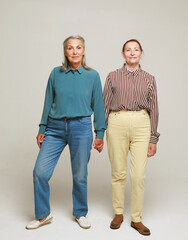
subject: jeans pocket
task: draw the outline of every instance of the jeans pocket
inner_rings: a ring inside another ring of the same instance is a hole
[[[120,112],[111,112],[109,115],[109,120],[115,120],[120,114]]]
[[[79,122],[83,124],[84,125],[91,125],[91,117],[81,117],[83,118],[79,118]]]
[[[143,114],[144,118],[149,119],[150,118],[148,112],[144,111]]]

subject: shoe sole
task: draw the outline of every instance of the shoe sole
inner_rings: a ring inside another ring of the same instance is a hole
[[[114,230],[119,229],[121,225],[117,226],[118,227],[114,226],[110,226],[110,228]]]
[[[142,235],[148,236],[152,234],[150,233],[152,232],[146,233],[139,231],[139,229],[138,229],[132,225],[130,226],[135,229],[137,231]]]
[[[79,225],[81,228],[86,229],[87,229],[91,228],[91,225],[87,227],[82,226],[76,219],[75,217],[75,220]]]
[[[53,219],[53,217],[52,217],[47,220],[41,223],[38,227],[32,228],[30,228],[26,227],[27,230],[30,230],[37,229],[42,226],[47,224],[51,223],[51,222]]]
[[[116,230],[114,229],[119,229],[122,223],[123,223],[123,219],[122,221],[119,225],[115,226],[114,227],[111,223],[110,228]]]

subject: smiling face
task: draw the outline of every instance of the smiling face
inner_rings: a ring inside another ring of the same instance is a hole
[[[124,57],[126,61],[126,65],[134,66],[138,66],[141,58],[142,56],[142,51],[138,43],[134,41],[130,41],[132,42],[129,42],[125,45],[123,53],[123,57]]]
[[[65,55],[67,58],[69,62],[70,67],[75,67],[77,68],[81,66],[82,64],[83,57],[85,53],[85,51],[83,43],[80,39],[70,39],[66,42],[66,46],[64,51]]]

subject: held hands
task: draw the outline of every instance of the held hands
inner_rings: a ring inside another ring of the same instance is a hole
[[[40,149],[43,141],[43,139],[45,135],[43,134],[38,134],[36,138],[37,138],[37,143],[39,147]]]
[[[103,139],[95,139],[93,145],[94,149],[95,149],[100,153],[103,149],[104,144]]]
[[[154,156],[157,150],[157,145],[155,144],[149,143],[148,150],[148,152],[147,156],[150,157]]]

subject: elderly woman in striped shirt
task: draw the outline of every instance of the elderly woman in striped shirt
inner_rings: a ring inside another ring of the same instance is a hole
[[[136,39],[131,39],[124,44],[122,50],[123,57],[125,58],[125,63],[123,67],[112,72],[107,77],[103,94],[106,114],[107,138],[108,150],[112,171],[112,199],[115,216],[111,223],[110,227],[113,229],[118,229],[123,221],[124,203],[124,192],[127,168],[127,159],[128,151],[130,151],[130,167],[131,189],[131,226],[137,230],[141,234],[146,235],[150,235],[150,230],[141,223],[143,200],[144,196],[145,174],[147,158],[155,155],[156,151],[156,145],[160,134],[157,132],[158,118],[157,89],[155,80],[153,76],[141,69],[139,62],[142,56],[143,49],[140,43]]]

